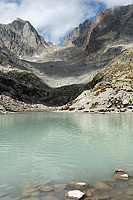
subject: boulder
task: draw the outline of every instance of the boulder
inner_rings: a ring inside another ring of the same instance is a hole
[[[78,200],[82,198],[85,194],[79,190],[72,190],[74,191],[70,191],[66,193],[65,197],[68,199]]]
[[[122,169],[119,168],[115,170],[114,174],[115,178],[120,179],[128,179],[129,177],[129,175]]]

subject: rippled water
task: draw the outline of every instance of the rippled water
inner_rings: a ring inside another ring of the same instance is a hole
[[[42,113],[34,113],[0,116],[0,197],[4,194],[13,199],[19,195],[22,189],[26,184],[41,180],[51,179],[58,183],[66,183],[72,181],[86,181],[92,183],[105,178],[111,178],[114,170],[118,167],[123,168],[130,173],[133,173],[133,115],[131,114],[124,115],[116,114],[109,115],[95,114],[78,114],[50,113],[44,112]],[[1,199],[7,200],[2,197]]]

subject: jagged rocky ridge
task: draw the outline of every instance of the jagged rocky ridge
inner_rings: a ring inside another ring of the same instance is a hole
[[[117,44],[132,42],[132,38],[133,34],[132,32],[133,26],[133,15],[132,17],[133,9],[133,5],[129,5],[127,6],[123,6],[118,8],[99,11],[93,22],[87,20],[74,29],[64,40],[63,45],[64,46],[68,45],[69,46],[73,45],[75,46],[85,48],[88,53],[89,54],[94,52],[95,53],[103,46],[107,47],[108,44],[112,44],[113,43]]]
[[[133,47],[132,42],[133,16],[133,5],[122,7],[113,10],[107,10],[99,11],[98,14],[93,22],[87,20],[77,28],[75,28],[64,40],[63,47],[56,47],[50,43],[46,43],[43,39],[36,31],[29,22],[18,19],[12,23],[7,25],[0,25],[0,95],[1,113],[9,111],[40,110],[44,110],[49,108],[42,105],[51,106],[59,106],[66,105],[56,110],[79,111],[83,111],[87,112],[94,111],[98,112],[106,110],[105,106],[97,108],[99,106],[109,104],[108,98],[104,98],[104,95],[109,96],[111,92],[114,96],[120,92],[123,96],[124,92],[128,96],[132,96],[132,75],[129,76],[130,82],[129,86],[131,90],[125,90],[125,88],[118,87],[114,81],[119,82],[115,76],[117,73],[125,70],[125,74],[129,75],[129,71],[132,72]],[[120,67],[122,63],[121,58],[123,59],[124,64],[121,70],[112,70],[113,75],[110,75],[106,67],[102,72],[101,69],[106,66],[110,66],[110,71],[116,67],[116,69]],[[20,55],[24,58],[32,57],[39,55],[38,62],[31,62],[20,59]],[[82,104],[80,100],[84,101],[84,94],[85,94],[88,107],[84,103]],[[118,65],[107,65],[111,62],[116,62],[112,59],[116,59]],[[115,111],[120,111],[122,105],[117,105],[117,109],[111,108]],[[98,101],[95,98],[93,103],[91,100],[95,96],[102,100]],[[107,88],[113,88],[108,90],[107,94],[104,93]],[[52,86],[49,86],[50,80],[52,80]],[[127,98],[127,101],[132,101],[132,98]],[[128,110],[132,110],[132,105],[130,105]],[[100,75],[105,71],[107,75]],[[129,62],[132,67],[128,68]],[[52,59],[52,63],[48,61]],[[102,96],[99,98],[99,93]],[[98,69],[101,71],[97,73]],[[122,96],[122,102],[124,101]]]

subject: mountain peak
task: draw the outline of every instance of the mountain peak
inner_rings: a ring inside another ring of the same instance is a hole
[[[13,22],[6,25],[1,25],[0,36],[0,44],[3,44],[0,46],[2,46],[10,50],[10,51],[18,56],[20,55],[25,56],[41,55],[47,51],[48,44],[45,41],[37,32],[35,28],[31,25],[29,21],[25,21],[19,18],[18,18],[13,21]]]
[[[15,21],[26,22],[20,18],[17,18],[13,21]]]

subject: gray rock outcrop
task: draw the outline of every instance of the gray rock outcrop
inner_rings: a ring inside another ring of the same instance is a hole
[[[77,27],[73,29],[73,30],[69,35],[64,38],[64,41],[62,46],[64,47],[65,46],[74,46],[81,47],[84,43],[86,39],[86,37],[90,28],[92,22],[88,20],[87,20],[81,24]]]

